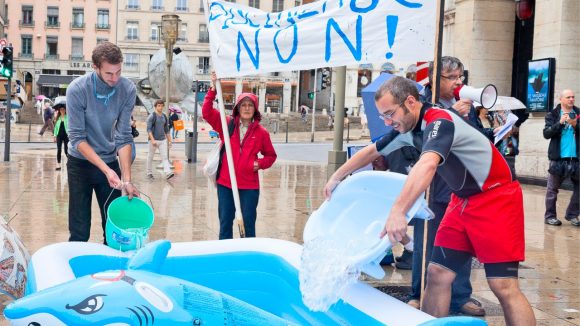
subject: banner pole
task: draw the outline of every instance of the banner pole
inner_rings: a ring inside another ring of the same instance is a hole
[[[241,208],[237,180],[234,167],[234,164],[231,147],[228,126],[222,92],[221,84],[218,78],[215,87],[216,87],[221,124],[222,124],[223,139],[227,160],[228,172],[229,170],[235,209],[235,217],[241,239],[245,237],[245,230]]]
[[[434,56],[432,78],[432,98],[431,100],[433,104],[437,103],[439,98],[440,73],[440,69],[442,46],[443,29],[445,0],[437,0],[436,19],[436,27]],[[424,220],[423,235],[422,261],[421,264],[421,285],[420,306],[422,309],[423,305],[425,288],[426,260],[426,252],[428,236],[428,220]],[[429,204],[431,201],[431,185],[426,192],[426,199]]]

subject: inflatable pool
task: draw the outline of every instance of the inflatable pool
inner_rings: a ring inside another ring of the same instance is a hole
[[[200,325],[214,325],[217,319],[228,325],[286,324],[313,325],[418,325],[434,318],[361,282],[352,285],[339,302],[324,313],[312,312],[303,305],[299,288],[298,270],[300,262],[301,246],[292,242],[262,238],[168,244],[168,241],[158,241],[150,244],[132,256],[99,244],[78,242],[53,244],[41,249],[31,257],[26,296],[8,306],[4,313],[13,325],[179,325],[179,321],[184,320],[183,325],[197,325],[191,321],[199,320]],[[243,310],[246,322],[235,319]],[[200,307],[192,303],[196,299],[208,305]],[[227,323],[227,316],[234,316]]]

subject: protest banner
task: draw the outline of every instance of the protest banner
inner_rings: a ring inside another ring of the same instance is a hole
[[[319,67],[329,67],[358,64],[384,62],[388,60],[396,60],[410,62],[432,60],[435,38],[435,30],[436,0],[333,0],[319,1],[275,13],[264,12],[258,9],[230,2],[212,0],[205,2],[213,66],[219,78],[241,76],[267,72],[313,69]]]

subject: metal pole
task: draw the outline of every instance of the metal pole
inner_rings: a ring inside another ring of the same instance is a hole
[[[194,114],[193,128],[192,149],[192,162],[197,162],[197,146],[198,136],[197,131],[198,109],[198,101],[197,101],[199,85],[199,81],[197,79],[196,81],[195,95]]]
[[[286,121],[286,129],[285,142],[288,143],[288,137],[289,129],[288,131],[289,125],[289,123],[287,119]]]
[[[313,98],[312,115],[311,135],[311,142],[314,142],[315,122],[315,111],[316,107],[317,89],[317,70],[319,69],[315,69],[314,80],[314,85],[313,90],[314,94]]]
[[[166,116],[169,117],[170,95],[171,70],[172,60],[172,43],[170,40],[166,40],[166,81],[166,91],[165,98],[166,102],[165,106]],[[173,163],[169,159],[169,155],[170,151],[169,148],[169,144],[167,144],[167,157],[171,165]]]
[[[11,116],[11,104],[12,100],[11,95],[11,79],[10,77],[6,80],[8,81],[7,92],[7,102],[5,116],[5,142],[4,161],[8,162],[10,159],[10,134],[11,120],[10,122]]]
[[[335,94],[334,99],[335,103],[334,112],[335,116],[334,123],[334,133],[333,150],[328,152],[328,163],[327,176],[332,175],[340,166],[346,162],[346,153],[343,149],[343,144],[344,118],[345,114],[344,110],[345,92],[346,68],[345,66],[335,68],[335,74],[336,78],[334,80],[336,81],[335,88]]]
[[[349,143],[350,126],[350,120],[347,120],[347,135],[346,142]]]

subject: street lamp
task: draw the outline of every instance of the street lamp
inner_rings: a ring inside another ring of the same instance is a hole
[[[178,15],[169,14],[165,15],[162,15],[162,22],[161,35],[165,43],[164,42],[166,53],[166,94],[165,98],[166,102],[166,110],[169,110],[170,100],[170,92],[171,70],[172,61],[173,53],[173,47],[176,42],[178,34],[179,29],[179,25],[181,21]]]

